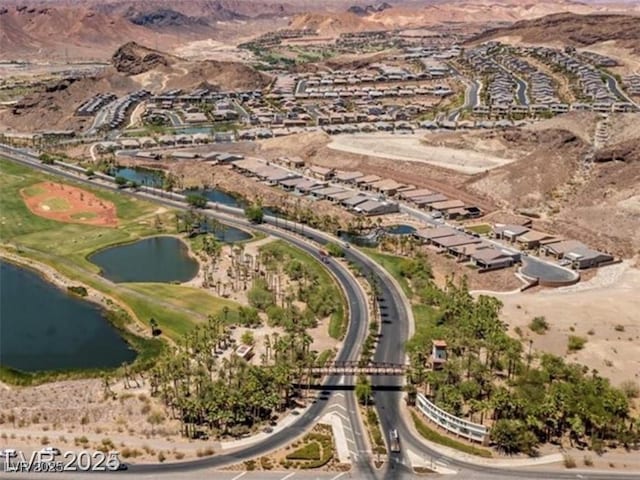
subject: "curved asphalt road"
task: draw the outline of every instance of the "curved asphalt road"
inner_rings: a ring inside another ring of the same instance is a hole
[[[269,436],[267,440],[223,454],[191,461],[168,464],[150,464],[138,465],[132,464],[125,474],[136,474],[163,473],[221,467],[260,456],[285,445],[309,429],[322,414],[328,402],[316,400],[294,424]],[[357,282],[344,266],[334,261],[330,261],[327,266],[343,288],[348,303],[349,313],[349,323],[343,346],[336,359],[340,361],[358,360],[361,345],[368,333],[366,300]],[[226,211],[234,215],[243,214],[242,210],[230,207],[219,207],[218,211],[214,210],[202,210],[206,215],[215,217],[228,224],[237,228],[249,228],[258,230],[284,240],[307,252],[319,260],[321,257],[318,249],[296,236],[289,233],[258,225],[252,225],[244,219],[235,218],[219,213]],[[32,156],[16,150],[0,146],[0,152],[13,161],[76,181],[117,191],[115,185],[99,184],[43,164]],[[355,397],[352,393],[345,396],[346,408],[349,413],[351,426],[355,430],[361,427]],[[160,203],[172,208],[186,209],[186,205],[164,198],[153,197],[133,192],[125,192],[131,195]],[[373,476],[372,464],[363,459],[354,463],[354,468],[367,477]],[[309,238],[326,243],[326,238],[296,224],[288,223],[289,228],[301,231]],[[359,435],[354,435],[358,451],[366,451],[365,436],[361,431]],[[325,385],[334,386],[342,383],[340,376],[332,376],[325,381]],[[273,223],[275,218],[267,218]],[[352,381],[347,378],[345,383]]]
[[[624,480],[638,480],[637,473],[591,472],[587,470],[565,470],[513,468],[499,468],[475,464],[442,455],[424,443],[420,437],[416,437],[400,412],[402,397],[401,392],[379,391],[375,393],[375,404],[385,436],[393,427],[398,430],[403,450],[401,454],[389,454],[390,461],[380,474],[374,473],[368,461],[355,464],[359,478],[381,477],[387,479],[415,477],[404,454],[407,447],[435,460],[444,460],[448,466],[458,469],[461,478],[469,479],[474,478],[570,479],[601,480],[619,479]],[[409,335],[409,322],[407,312],[407,303],[402,292],[398,290],[387,272],[370,258],[354,249],[346,250],[346,259],[357,263],[365,274],[374,275],[378,282],[380,293],[378,299],[383,317],[382,334],[374,357],[376,361],[403,363],[405,359],[404,346]],[[300,434],[313,423],[325,405],[319,402],[309,408],[294,425],[272,436],[266,441],[234,452],[199,460],[170,465],[141,465],[131,469],[130,473],[164,473],[174,471],[184,471],[221,466],[258,456],[274,449]],[[352,333],[355,318],[352,311],[350,327],[340,358],[353,358],[355,345],[349,342],[361,342],[366,332],[366,321],[358,324],[358,334]],[[15,161],[60,175],[59,171],[42,164],[18,151],[0,146],[0,151],[5,151],[7,156]],[[306,236],[321,243],[331,240],[330,235],[289,222],[279,225],[289,229],[298,229]],[[397,377],[380,377],[372,377],[373,386],[401,386],[403,382]],[[315,249],[282,233],[269,230],[270,233],[290,241],[306,251],[317,256]],[[338,276],[346,273],[331,262],[330,268],[341,280],[350,280],[343,285],[348,293],[352,278]],[[350,399],[349,414],[357,418],[354,396],[348,395]],[[363,299],[354,304],[350,297],[349,306],[356,309],[364,308]],[[159,202],[176,208],[175,202],[155,198]],[[226,222],[246,227],[246,221],[230,221],[225,218]],[[226,207],[219,210],[233,213],[239,209]],[[61,174],[72,179],[93,183],[68,174]],[[360,298],[361,292],[357,289],[348,296],[354,295]],[[338,380],[332,376],[328,381],[335,385]],[[275,222],[271,216],[267,221]]]

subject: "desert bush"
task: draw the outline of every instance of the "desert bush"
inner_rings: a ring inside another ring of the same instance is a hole
[[[536,333],[540,335],[544,334],[549,329],[549,325],[544,316],[535,316],[532,320],[528,325],[529,329]]]
[[[573,335],[570,335],[568,339],[568,348],[569,352],[575,352],[580,350],[584,348],[584,346],[587,342],[586,338]]]

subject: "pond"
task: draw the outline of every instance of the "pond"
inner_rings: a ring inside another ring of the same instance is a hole
[[[117,282],[185,282],[192,279],[198,273],[198,262],[189,256],[187,247],[184,242],[177,238],[168,236],[156,236],[130,243],[101,250],[91,255],[89,260],[100,267],[102,275],[112,281]]]
[[[408,235],[412,234],[416,232],[416,228],[409,225],[400,224],[398,225],[393,225],[385,228],[386,233],[393,235]]]
[[[28,372],[119,367],[123,363],[135,360],[136,353],[105,318],[103,310],[97,305],[67,293],[46,281],[33,271],[0,260],[0,365]]]
[[[213,234],[219,241],[226,243],[234,243],[248,240],[254,237],[252,234],[244,230],[233,227],[223,223],[209,220],[205,225],[204,223],[200,225],[200,229]]]
[[[221,190],[213,188],[209,188],[207,189],[190,189],[181,193],[185,194],[194,193],[200,194],[207,198],[209,201],[232,207],[242,207],[243,203],[242,199],[237,198]]]
[[[137,169],[125,167],[120,167],[111,171],[111,175],[115,177],[120,176],[129,181],[139,183],[137,184],[153,187],[162,187],[164,179],[164,175],[162,172],[158,171],[143,169]]]

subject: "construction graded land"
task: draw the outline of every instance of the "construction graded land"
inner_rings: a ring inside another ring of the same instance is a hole
[[[512,293],[493,293],[503,302],[502,317],[509,326],[514,335],[518,326],[525,339],[531,339],[533,349],[567,357],[568,361],[575,361],[596,370],[617,385],[630,380],[637,382],[640,377],[640,357],[638,353],[638,344],[640,337],[640,298],[638,294],[640,287],[640,269],[633,265],[633,261],[626,261],[618,264],[600,268],[593,278],[572,286],[549,290]],[[544,316],[549,328],[539,334],[532,331],[529,327],[533,317]],[[583,348],[573,352],[568,352],[568,343],[570,335],[586,339]]]
[[[100,226],[115,227],[118,223],[115,204],[104,200],[85,190],[72,186],[47,181],[24,188],[20,192],[29,210],[36,215],[61,222],[86,224]]]
[[[456,149],[442,146],[433,146],[424,144],[421,140],[424,135],[416,134],[398,135],[397,134],[371,134],[339,135],[334,137],[327,147],[335,150],[396,160],[425,163],[454,170],[462,173],[471,174],[479,173],[511,163],[515,159],[502,158],[488,153]]]

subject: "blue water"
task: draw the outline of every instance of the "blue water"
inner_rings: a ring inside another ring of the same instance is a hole
[[[221,204],[226,206],[235,207],[239,208],[243,206],[242,200],[235,197],[223,191],[214,188],[214,189],[208,188],[210,189],[191,189],[181,193],[187,194],[188,193],[196,193],[200,194],[204,196],[210,201]]]
[[[103,310],[97,305],[67,293],[46,281],[33,271],[0,261],[0,365],[29,372],[38,371],[101,368],[112,368],[135,359],[136,353],[105,318]]]
[[[162,187],[164,178],[163,172],[156,171],[136,169],[125,167],[120,167],[111,173],[114,177],[119,176],[123,177],[129,181],[136,182],[139,184],[154,187]]]
[[[201,228],[211,233],[220,241],[227,243],[234,243],[251,239],[253,235],[246,231],[218,222],[218,223],[211,222],[201,226]]]
[[[415,228],[409,225],[405,225],[399,224],[401,225],[395,225],[387,227],[385,230],[388,234],[397,235],[408,235],[412,234],[416,232]]]
[[[192,279],[198,273],[198,263],[188,255],[187,245],[178,238],[166,236],[157,236],[137,241],[133,243],[117,246],[102,250],[90,256],[89,260],[100,267],[102,275],[112,281],[117,282],[185,282]]]

